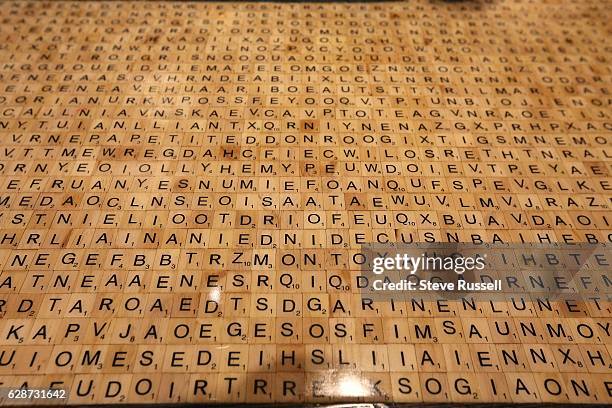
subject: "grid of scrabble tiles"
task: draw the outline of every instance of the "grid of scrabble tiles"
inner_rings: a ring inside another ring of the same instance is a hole
[[[424,1],[390,3],[316,3],[3,2],[0,11],[0,387],[65,388],[70,398],[50,403],[339,401],[344,400],[411,401],[612,402],[610,307],[608,293],[592,301],[554,302],[548,311],[527,295],[515,303],[483,303],[474,311],[457,302],[428,303],[423,312],[408,302],[365,304],[355,284],[361,243],[395,241],[605,242],[610,240],[610,7],[601,1],[488,1],[463,3]]]

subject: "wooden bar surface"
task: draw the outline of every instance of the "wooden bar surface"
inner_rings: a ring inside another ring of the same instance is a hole
[[[611,242],[611,225],[611,2],[590,0],[501,0],[454,2],[419,0],[402,2],[176,2],[0,1],[0,404],[227,403],[264,403],[397,402],[612,403],[612,320],[609,290],[597,301],[554,303],[552,311],[483,302],[476,311],[430,303],[423,312],[404,302],[365,307],[354,279],[359,270],[353,259],[365,242]],[[7,392],[24,387],[35,390],[62,389],[66,395],[24,399]]]

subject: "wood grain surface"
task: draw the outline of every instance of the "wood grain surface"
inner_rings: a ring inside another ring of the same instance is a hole
[[[360,269],[355,260],[365,243],[409,242],[602,243],[611,242],[611,5],[609,1],[507,0],[454,2],[418,0],[402,2],[175,2],[1,1],[0,15],[0,405],[26,404],[299,403],[361,402],[400,403],[612,403],[611,269],[597,277],[604,287],[596,298],[552,302],[552,310],[539,307],[526,293],[524,310],[509,302],[482,302],[472,310],[457,303],[428,302],[422,311],[406,301],[365,304],[357,284]],[[15,390],[28,388],[38,394],[23,395]]]

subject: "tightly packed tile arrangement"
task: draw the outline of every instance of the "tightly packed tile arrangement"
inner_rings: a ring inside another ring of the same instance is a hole
[[[610,6],[606,2],[561,0],[446,2],[420,0],[407,2],[339,3],[3,2],[0,8],[0,374],[2,405],[185,402],[310,402],[353,401],[404,402],[612,402],[611,313],[608,291],[595,299],[542,302],[525,294],[510,302],[480,302],[475,309],[460,301],[418,303],[412,300],[367,302],[357,286],[359,254],[364,243],[410,242],[609,242],[611,238]],[[59,390],[26,400],[13,391],[25,384],[32,390]],[[612,282],[607,274],[599,278],[609,288]]]

